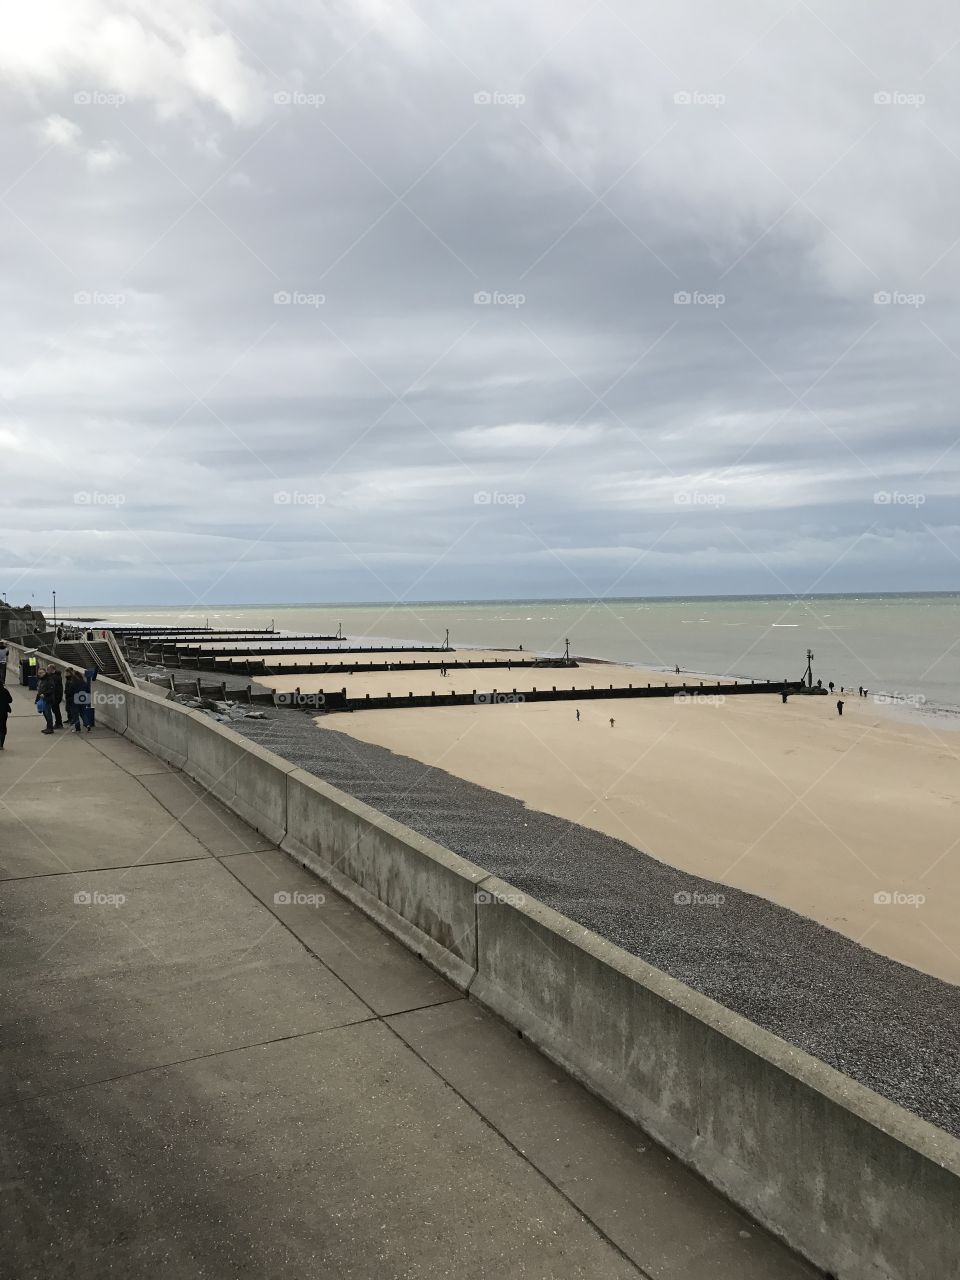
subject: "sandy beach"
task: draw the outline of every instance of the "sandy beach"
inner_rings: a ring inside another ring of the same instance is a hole
[[[672,699],[585,701],[578,706],[569,702],[361,712],[319,718],[317,724],[408,756],[523,801],[529,806],[612,835],[679,869],[751,892],[803,914],[882,954],[954,983],[960,982],[960,949],[955,920],[960,874],[960,743],[953,734],[893,720],[854,692],[839,719],[833,697],[792,698],[785,707],[776,695],[676,702]],[[349,694],[510,690],[668,682],[665,674],[605,664],[586,664],[571,670],[427,672],[360,673],[341,677],[278,676],[269,682],[279,689],[347,688]]]

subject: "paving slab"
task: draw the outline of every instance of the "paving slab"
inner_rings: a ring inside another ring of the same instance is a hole
[[[226,857],[223,864],[266,905],[315,954],[377,1013],[382,1015],[463,998],[462,994],[354,907],[280,851]]]
[[[0,1056],[5,1096],[35,1094],[244,1045],[371,1018],[371,1011],[322,965],[213,858],[200,861],[13,881],[6,885],[0,901],[0,964],[9,1011]]]
[[[0,1160],[0,1178],[16,1192],[3,1243],[6,1268],[20,1280],[112,1276],[135,1280],[292,1276],[400,1280],[507,1276],[545,1280],[636,1280],[637,1270],[379,1021],[210,1057],[18,1106]]]
[[[151,795],[213,854],[220,856],[258,850],[273,850],[276,846],[227,808],[195,781],[176,771],[163,775],[141,776],[141,783]]]
[[[121,767],[126,772],[136,776],[161,773],[168,774],[174,772],[172,768],[157,757],[125,738],[114,733],[99,733],[95,731],[91,734],[86,736],[85,741],[93,748]]]
[[[0,755],[0,795],[14,785],[72,779],[93,779],[101,776],[99,754],[92,746],[92,736],[112,731],[96,729],[90,734],[84,732],[77,734],[64,723],[64,728],[49,735],[43,733],[44,720],[35,714],[32,718],[18,716],[8,719],[8,731],[4,750]]]
[[[24,780],[0,789],[0,880],[20,877],[209,857],[208,849],[144,791],[138,780],[114,768],[104,773],[100,754],[91,750],[85,753],[96,761],[97,772],[88,777],[70,777],[39,781],[31,771]]]
[[[498,1020],[469,1000],[387,1018],[389,1025],[583,1212],[649,1276],[661,1280],[815,1280],[819,1274],[736,1209],[688,1168],[587,1092]]]

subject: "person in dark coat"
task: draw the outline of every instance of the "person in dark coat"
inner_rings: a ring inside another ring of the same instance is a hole
[[[97,675],[96,669],[89,669],[84,672],[81,682],[81,688],[74,694],[74,703],[78,712],[74,726],[76,732],[81,732],[81,725],[85,725],[88,732],[94,727],[95,713],[92,689],[92,684]]]
[[[65,695],[65,704],[67,723],[79,731],[76,722],[79,715],[79,709],[75,702],[76,694],[84,689],[83,679],[79,672],[72,670],[67,673],[64,687]]]
[[[54,719],[53,710],[56,687],[53,669],[48,667],[42,670],[37,681],[35,702],[39,703],[43,699],[42,713],[44,717],[46,727],[41,731],[45,734],[52,734],[54,730]]]
[[[53,705],[54,721],[54,729],[63,729],[63,724],[62,713],[61,708],[64,695],[64,686],[62,674],[59,669],[51,667],[54,679],[54,701]]]
[[[0,750],[4,749],[7,727],[8,716],[12,707],[12,696],[9,691],[5,686],[0,685]]]

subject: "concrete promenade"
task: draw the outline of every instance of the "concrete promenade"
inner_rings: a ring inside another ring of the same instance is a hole
[[[0,765],[0,961],[3,1007],[0,1256],[10,1277],[378,1277],[642,1277],[676,1280],[811,1280],[816,1274],[631,1125],[617,1116],[184,776],[106,729],[44,736],[29,693],[13,685],[14,711]]]

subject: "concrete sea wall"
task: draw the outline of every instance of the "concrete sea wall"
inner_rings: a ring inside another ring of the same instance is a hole
[[[942,1280],[957,1275],[960,1257],[960,1142],[447,850],[207,718],[152,693],[101,679],[96,682],[98,720],[194,777],[233,810],[366,912],[471,996],[497,1013],[549,1056],[821,1268],[842,1280]]]

